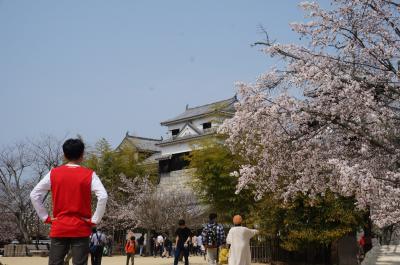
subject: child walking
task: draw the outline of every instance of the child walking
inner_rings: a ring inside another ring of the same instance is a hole
[[[134,265],[134,257],[136,250],[136,245],[135,238],[133,235],[127,242],[125,246],[125,251],[127,255],[126,265],[129,265],[129,259],[131,259],[131,265]]]

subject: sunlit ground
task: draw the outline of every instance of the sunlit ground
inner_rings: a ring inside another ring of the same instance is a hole
[[[47,265],[48,261],[48,258],[40,257],[0,257],[0,262],[6,265]],[[135,258],[135,265],[173,265],[173,258],[136,257]],[[115,256],[113,257],[103,257],[102,265],[124,265],[126,262],[126,256]],[[190,265],[203,265],[207,264],[205,260],[201,257],[190,257],[189,260]],[[184,263],[178,263],[181,265]],[[69,263],[72,264],[72,262]]]
[[[365,265],[400,265],[400,245],[392,245],[390,246],[386,246],[378,247],[372,251],[370,253],[365,261]],[[5,265],[47,265],[48,261],[48,258],[40,257],[0,257],[0,261]],[[135,259],[135,265],[173,265],[173,258],[147,257],[141,257],[137,256]],[[122,265],[126,264],[126,256],[115,256],[113,257],[103,257],[102,265]],[[205,265],[207,264],[203,257],[194,256],[196,257],[190,257],[189,260],[190,265]],[[183,265],[183,263],[179,263],[179,265]]]

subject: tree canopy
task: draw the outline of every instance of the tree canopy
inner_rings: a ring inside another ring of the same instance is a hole
[[[219,220],[229,224],[233,215],[240,214],[245,217],[246,225],[255,225],[260,229],[263,236],[279,239],[282,247],[288,250],[301,250],[309,244],[322,244],[326,246],[350,232],[354,232],[363,225],[363,213],[355,209],[354,199],[341,197],[329,192],[323,196],[318,195],[315,199],[311,199],[304,195],[299,195],[292,201],[286,203],[272,194],[267,194],[257,202],[252,192],[256,187],[249,188],[238,193],[236,191],[238,179],[229,173],[239,168],[243,159],[237,155],[233,155],[223,142],[224,137],[220,136],[219,140],[208,140],[197,144],[198,148],[193,151],[189,157],[191,167],[195,168],[193,187],[203,203],[207,204],[220,215]]]
[[[300,23],[292,23],[291,27],[307,44],[282,44],[272,41],[266,33],[266,40],[256,43],[268,56],[280,58],[283,62],[282,67],[273,69],[261,75],[255,84],[238,84],[240,101],[236,106],[235,116],[224,123],[219,131],[228,135],[227,143],[231,151],[246,159],[236,174],[239,178],[238,190],[255,187],[255,195],[261,198],[270,192],[287,201],[292,200],[301,194],[314,198],[330,191],[348,197],[354,197],[356,206],[370,212],[371,219],[380,227],[400,222],[400,143],[399,139],[400,123],[399,101],[400,97],[398,59],[400,55],[400,26],[399,5],[395,1],[379,0],[362,0],[356,1],[334,0],[329,10],[322,9],[316,2],[302,2],[301,7],[305,10],[307,21]],[[301,93],[301,97],[296,97],[286,92],[291,89]]]

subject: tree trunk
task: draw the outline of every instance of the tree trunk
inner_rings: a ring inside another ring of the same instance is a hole
[[[390,244],[394,230],[394,225],[389,225],[391,226],[386,227],[382,230],[382,234],[380,242],[382,245],[386,245]]]
[[[149,229],[147,229],[146,244],[146,255],[149,256],[151,255],[150,251],[151,247],[150,244],[151,246],[151,230]]]
[[[364,227],[363,228],[365,240],[364,251],[365,254],[370,250],[372,249],[372,222],[370,218],[370,211],[368,210],[364,217],[365,223]]]
[[[29,243],[30,239],[29,240],[29,235],[28,230],[26,226],[26,223],[23,218],[21,213],[15,213],[16,220],[17,222],[18,228],[22,236],[22,239],[23,243]]]

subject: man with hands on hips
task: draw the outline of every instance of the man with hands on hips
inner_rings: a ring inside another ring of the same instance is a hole
[[[67,163],[59,167],[54,168],[35,186],[30,195],[32,203],[39,217],[46,223],[51,225],[50,233],[51,243],[49,258],[49,265],[63,265],[64,259],[70,248],[72,253],[72,260],[74,265],[87,265],[89,250],[89,236],[91,235],[92,227],[98,224],[101,220],[105,211],[108,196],[104,187],[99,178],[93,170],[84,167],[80,165],[83,160],[85,145],[80,139],[67,139],[63,145],[63,151]],[[43,204],[46,194],[51,191],[53,217],[50,216]],[[97,205],[93,216],[91,210],[91,193],[94,192],[97,198]]]

